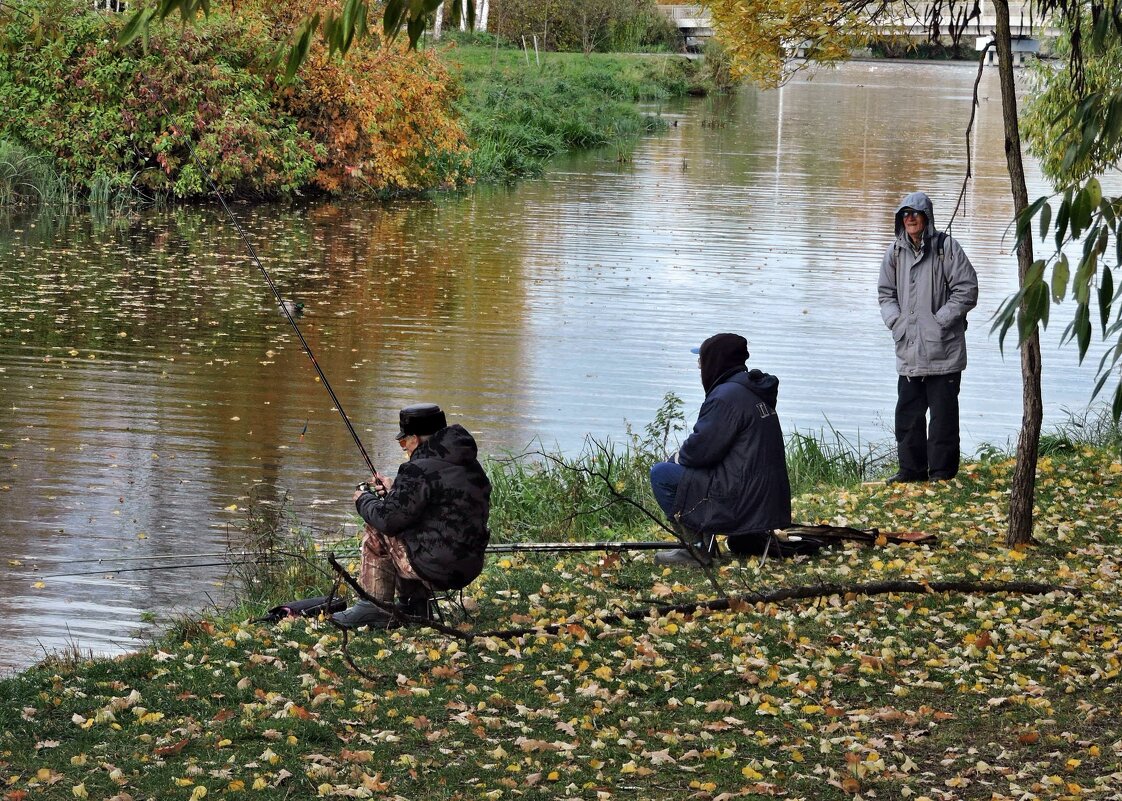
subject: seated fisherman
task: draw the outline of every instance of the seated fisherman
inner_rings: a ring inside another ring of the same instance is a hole
[[[371,477],[369,491],[361,489],[354,494],[355,506],[366,524],[361,549],[360,585],[372,598],[389,607],[393,601],[396,587],[401,613],[431,620],[430,598],[433,590],[463,589],[481,573],[489,534],[487,526],[491,485],[477,458],[477,445],[471,434],[459,424],[447,425],[445,413],[435,404],[415,404],[399,411],[400,430],[395,438],[408,456],[393,481],[377,473]],[[350,608],[331,617],[332,621],[345,628],[396,625],[397,618],[364,598]]]
[[[709,563],[717,554],[716,534],[729,534],[728,545],[733,552],[750,552],[774,530],[790,527],[791,501],[783,437],[776,410],[778,379],[772,375],[746,367],[747,341],[737,334],[723,333],[709,337],[697,349],[701,381],[706,395],[694,429],[670,462],[655,463],[650,472],[653,495],[684,543],[692,543],[695,553],[686,548],[660,552],[655,559],[659,564],[696,566]]]

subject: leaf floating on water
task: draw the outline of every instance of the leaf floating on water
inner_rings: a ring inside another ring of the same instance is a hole
[[[224,509],[227,511],[237,511],[239,506],[235,503],[231,504]]]

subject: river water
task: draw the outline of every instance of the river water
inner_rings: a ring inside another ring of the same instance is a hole
[[[937,225],[944,226],[962,185],[974,66],[854,63],[772,90],[659,107],[671,126],[626,154],[613,150],[560,161],[543,179],[461,195],[403,202],[233,207],[283,294],[306,305],[298,323],[375,462],[392,473],[401,456],[392,438],[399,406],[433,400],[473,431],[488,455],[541,446],[575,453],[588,435],[607,440],[650,421],[668,390],[681,396],[691,420],[703,399],[691,348],[713,332],[737,331],[749,338],[753,365],[781,377],[779,409],[786,431],[834,429],[856,445],[888,440],[896,388],[891,338],[880,322],[874,286],[898,199],[917,187],[933,197]],[[0,548],[1,669],[18,668],[62,647],[107,654],[142,644],[153,620],[225,597],[224,573],[217,567],[163,571],[181,556],[237,548],[253,499],[285,497],[300,522],[324,532],[353,529],[349,490],[365,471],[350,437],[235,231],[216,207],[139,212],[125,219],[9,217],[0,219]],[[971,145],[976,159],[965,208],[952,227],[979,272],[981,299],[970,329],[970,359],[961,396],[964,450],[1013,442],[1021,419],[1017,353],[1002,357],[987,320],[1017,284],[996,72],[986,72]],[[1094,382],[1093,362],[1079,367],[1074,349],[1056,346],[1066,318],[1061,308],[1044,342],[1046,424],[1086,405]],[[1029,162],[1031,196],[1045,190],[1034,163]]]

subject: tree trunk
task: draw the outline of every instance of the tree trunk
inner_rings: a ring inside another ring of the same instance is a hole
[[[1017,444],[1016,461],[1012,482],[1006,543],[1010,547],[1032,541],[1034,494],[1039,442],[1043,412],[1041,384],[1041,354],[1038,332],[1034,334],[1020,346],[1023,408],[1022,425]],[[1005,147],[1015,214],[1020,215],[1028,205],[1028,195],[1022,160],[1013,69],[1012,46],[1008,0],[994,0],[996,19],[995,45],[997,50],[1005,136]],[[1032,242],[1029,234],[1017,249],[1019,283],[1022,287],[1033,260]]]
[[[441,38],[444,8],[444,4],[442,1],[438,6],[436,10],[434,20],[433,37],[434,41],[439,41]]]
[[[476,17],[477,30],[482,31],[486,31],[487,29],[489,12],[489,0],[480,0]]]

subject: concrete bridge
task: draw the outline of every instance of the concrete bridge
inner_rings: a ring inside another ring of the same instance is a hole
[[[1025,55],[1038,53],[1042,40],[1055,38],[1059,33],[1057,29],[1047,25],[1036,15],[1030,0],[1011,0],[1010,5],[1010,19],[1015,63],[1020,64]],[[708,39],[715,35],[709,11],[703,5],[658,5],[659,10],[671,20],[682,34],[687,50],[700,50]],[[903,36],[919,39],[928,37],[928,29],[925,14],[931,3],[913,3],[914,13],[906,13],[896,22],[881,26],[880,32],[887,36]],[[981,16],[965,28],[963,39],[974,44],[978,51],[991,39],[996,28],[996,18],[992,0],[984,0],[981,4]],[[940,26],[940,37],[945,41],[950,41],[951,24],[944,20]],[[791,56],[798,57],[803,55],[799,47],[792,47]],[[997,54],[991,49],[988,59],[993,64]]]

